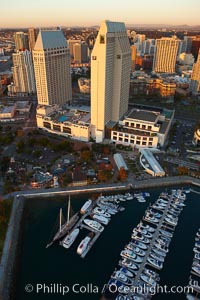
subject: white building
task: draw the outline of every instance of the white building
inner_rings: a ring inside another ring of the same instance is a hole
[[[155,72],[162,73],[174,73],[175,71],[176,60],[178,51],[179,44],[179,40],[175,38],[162,38],[156,40],[156,45],[154,57],[153,66],[153,71]]]
[[[159,146],[163,146],[166,140],[167,135],[169,131],[174,115],[174,111],[171,111],[163,109],[148,109],[143,108],[139,109],[137,108],[133,108],[120,120],[118,124],[115,125],[111,131],[111,141],[117,144],[130,145],[133,147],[139,148],[143,147],[144,148],[156,148]]]
[[[37,127],[46,131],[59,135],[73,139],[75,139],[87,142],[90,140],[90,110],[86,107],[72,107],[65,110],[61,109],[56,105],[51,106],[43,105],[38,105],[37,109],[36,114]]]
[[[62,105],[72,100],[71,72],[70,74],[70,56],[66,41],[64,36],[61,30],[51,30],[45,31],[41,30],[38,35],[36,43],[33,52],[33,58],[35,73],[36,85],[38,101],[38,104],[45,105],[50,105],[57,104]]]
[[[105,133],[105,125],[110,121],[118,121],[128,109],[130,75],[131,63],[131,54],[129,41],[124,23],[117,22],[103,21],[100,28],[92,53],[91,64],[91,115],[92,137],[96,139],[96,142],[100,142],[104,139]]]
[[[12,70],[13,74],[13,79],[14,83],[12,84],[13,85],[8,87],[8,92],[12,95],[13,90],[16,94],[23,94],[34,93],[36,92],[35,81],[34,70],[31,52],[27,50],[23,51],[17,51],[17,53],[13,53],[13,66]]]
[[[155,177],[161,177],[165,176],[165,172],[162,167],[161,167],[159,163],[155,158],[152,152],[148,149],[141,149],[140,152],[140,163],[147,173],[150,174]]]

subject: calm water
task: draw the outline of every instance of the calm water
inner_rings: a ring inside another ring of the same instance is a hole
[[[54,245],[46,250],[46,245],[51,235],[60,207],[63,207],[67,201],[67,198],[45,199],[32,199],[27,202],[25,213],[25,223],[17,276],[16,289],[14,300],[25,300],[58,299],[78,300],[82,299],[93,300],[100,298],[95,287],[96,285],[100,292],[104,285],[109,279],[120,258],[120,252],[124,246],[130,239],[132,230],[138,223],[144,214],[146,207],[151,203],[155,201],[162,190],[160,189],[149,190],[151,194],[146,203],[139,203],[135,200],[122,203],[127,209],[123,212],[119,213],[113,217],[110,223],[88,253],[85,259],[81,259],[76,253],[76,249],[81,240],[88,233],[83,230],[69,251],[58,245]],[[187,205],[181,213],[175,232],[163,269],[160,273],[161,279],[160,284],[169,286],[180,285],[182,286],[187,285],[193,257],[194,236],[197,230],[200,226],[200,195],[192,193],[187,195],[188,197]],[[35,291],[36,284],[45,284],[53,288],[52,284],[68,286],[70,291],[64,296],[60,294],[49,294]],[[74,211],[77,211],[88,198],[87,195],[73,196],[71,201]],[[91,283],[88,293],[81,292],[75,293],[71,291],[73,285],[76,284],[86,286]],[[157,300],[166,299],[185,299],[184,295],[172,295],[158,295],[153,298]],[[33,292],[29,293],[25,291],[26,284],[32,284],[34,288]],[[91,289],[91,284],[93,287],[93,293]]]

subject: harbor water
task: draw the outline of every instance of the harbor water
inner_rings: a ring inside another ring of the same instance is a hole
[[[113,216],[110,222],[83,260],[77,255],[76,250],[80,242],[89,233],[83,228],[73,245],[68,250],[56,244],[46,249],[46,246],[52,236],[52,231],[58,217],[60,207],[64,207],[64,214],[67,214],[67,197],[53,198],[39,198],[27,200],[24,215],[24,225],[20,247],[16,277],[15,287],[13,300],[39,300],[46,299],[91,300],[100,299],[101,291],[109,279],[117,264],[120,259],[120,252],[130,240],[132,229],[139,223],[143,216],[147,207],[156,200],[163,189],[152,189],[144,191],[150,192],[150,197],[146,198],[147,203],[139,203],[136,199],[120,203],[126,210]],[[166,285],[169,290],[171,286],[186,286],[188,283],[193,257],[193,251],[195,234],[200,226],[200,195],[191,192],[187,197],[186,205],[180,215],[178,224],[175,231],[163,269],[159,272],[161,279],[159,284],[163,286]],[[78,211],[90,195],[84,195],[71,196],[71,205],[74,211]],[[152,298],[157,300],[173,299],[171,300],[186,299],[184,294],[160,293]],[[194,189],[200,192],[200,189],[196,188]]]

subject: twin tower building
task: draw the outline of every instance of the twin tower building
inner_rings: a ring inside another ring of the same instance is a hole
[[[91,121],[90,125],[91,135],[97,142],[101,142],[104,138],[105,134],[105,125],[111,122],[116,122],[128,111],[129,87],[130,82],[131,54],[130,45],[124,23],[117,22],[103,21],[100,28],[91,56]],[[42,105],[47,106],[56,104],[61,106],[72,101],[72,92],[70,68],[70,55],[68,47],[62,31],[58,30],[56,31],[40,31],[33,51],[33,59],[35,74],[36,86],[38,101],[38,105]]]

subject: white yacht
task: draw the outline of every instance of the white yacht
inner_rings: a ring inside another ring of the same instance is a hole
[[[92,218],[97,221],[105,225],[106,225],[110,222],[110,218],[107,218],[101,215],[95,214],[91,216],[93,217]]]
[[[104,229],[104,227],[98,222],[94,220],[86,219],[84,219],[84,223],[93,229],[97,231],[102,232]]]
[[[129,260],[125,258],[124,259],[119,261],[119,265],[123,267],[125,267],[133,271],[138,270],[139,267],[135,264]]]
[[[135,246],[136,246],[143,250],[147,250],[148,246],[147,248],[147,245],[139,241],[133,239],[131,242],[132,245]]]
[[[171,225],[176,226],[177,225],[177,221],[173,219],[166,216],[164,219],[165,221],[166,222]]]
[[[88,210],[90,207],[92,203],[92,201],[90,198],[89,201],[88,199],[82,207],[81,206],[80,212],[81,214],[85,214]]]
[[[97,207],[94,208],[92,212],[99,215],[109,218],[112,216],[109,214],[109,213],[97,206]]]
[[[144,282],[151,286],[155,287],[157,283],[156,282],[153,278],[146,275],[145,274],[141,274],[140,277]]]
[[[149,244],[150,242],[150,240],[149,239],[145,237],[141,234],[138,232],[136,233],[134,232],[131,237],[133,238],[131,239],[134,239],[146,244]]]
[[[156,260],[156,259],[149,257],[147,259],[148,263],[154,267],[155,267],[160,270],[164,267],[163,266],[162,262]]]
[[[200,267],[196,266],[192,266],[192,270],[199,275],[200,275]]]
[[[63,239],[64,240],[60,243],[63,247],[68,249],[73,243],[78,235],[80,231],[79,228],[77,228],[75,229]]]
[[[111,276],[111,278],[116,279],[116,280],[121,282],[126,285],[133,285],[133,281],[129,278],[122,272],[118,271],[115,271]]]
[[[165,259],[164,257],[157,254],[153,252],[151,252],[150,255],[150,257],[153,257],[154,259],[163,263]]]
[[[87,248],[89,243],[91,239],[91,237],[87,236],[81,241],[81,242],[78,247],[77,250],[77,254],[82,255]]]
[[[141,256],[145,256],[145,251],[141,250],[140,248],[135,245],[135,247],[132,243],[128,243],[130,244],[126,245],[125,249],[128,249],[134,251],[137,255]]]
[[[122,257],[127,258],[137,263],[141,263],[143,259],[135,254],[134,251],[133,251],[126,249],[127,250],[122,250],[120,254]]]
[[[168,231],[164,230],[165,229],[160,229],[159,232],[164,236],[171,238],[173,237],[173,234]]]
[[[121,267],[119,271],[123,273],[128,277],[133,278],[134,276],[134,274],[126,268],[124,267],[122,267],[122,269]]]

